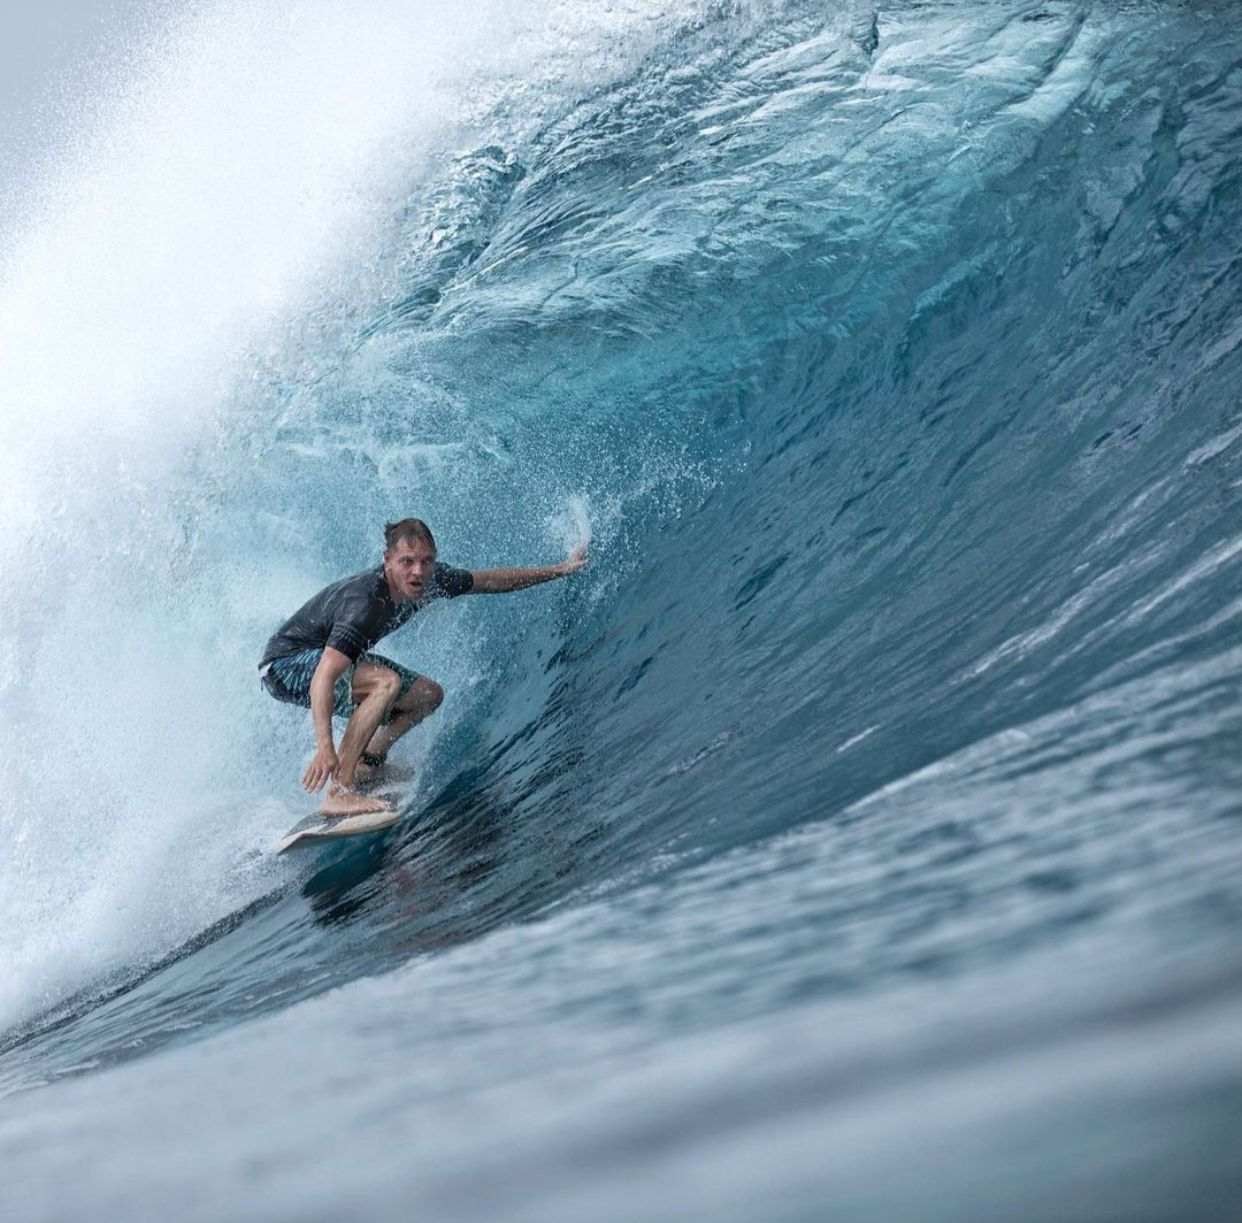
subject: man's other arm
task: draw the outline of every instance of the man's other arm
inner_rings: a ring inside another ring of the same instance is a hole
[[[312,678],[310,689],[311,708],[316,740],[316,753],[303,775],[303,785],[310,793],[319,790],[335,774],[338,764],[332,733],[332,714],[336,681],[352,665],[349,656],[330,646],[325,648]]]

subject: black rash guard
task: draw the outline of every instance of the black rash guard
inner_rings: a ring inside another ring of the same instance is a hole
[[[310,649],[334,648],[347,656],[353,664],[380,639],[406,623],[418,611],[435,598],[451,598],[468,593],[473,587],[473,573],[437,562],[424,596],[417,600],[397,604],[392,600],[382,566],[343,579],[325,588],[294,613],[268,641],[259,665],[262,669],[275,659]]]

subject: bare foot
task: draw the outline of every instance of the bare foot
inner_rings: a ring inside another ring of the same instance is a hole
[[[329,788],[320,810],[320,815],[337,817],[394,810],[394,805],[384,799],[362,795],[338,785],[334,785]]]

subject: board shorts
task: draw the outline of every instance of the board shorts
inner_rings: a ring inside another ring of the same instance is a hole
[[[310,691],[311,681],[323,653],[322,649],[309,649],[275,659],[260,671],[260,681],[264,689],[278,701],[311,708]],[[355,664],[337,679],[334,689],[333,715],[348,719],[356,708],[352,695],[352,680]],[[357,661],[385,667],[395,672],[402,679],[399,696],[403,696],[420,676],[415,672],[381,655],[364,652]],[[390,722],[396,713],[394,704],[384,718],[382,724]]]

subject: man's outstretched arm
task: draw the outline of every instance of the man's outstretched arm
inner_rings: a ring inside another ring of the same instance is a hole
[[[482,593],[486,594],[507,593],[567,576],[583,568],[587,562],[587,551],[585,545],[580,545],[573,550],[565,561],[548,566],[500,568],[472,571],[473,581],[472,593]]]

